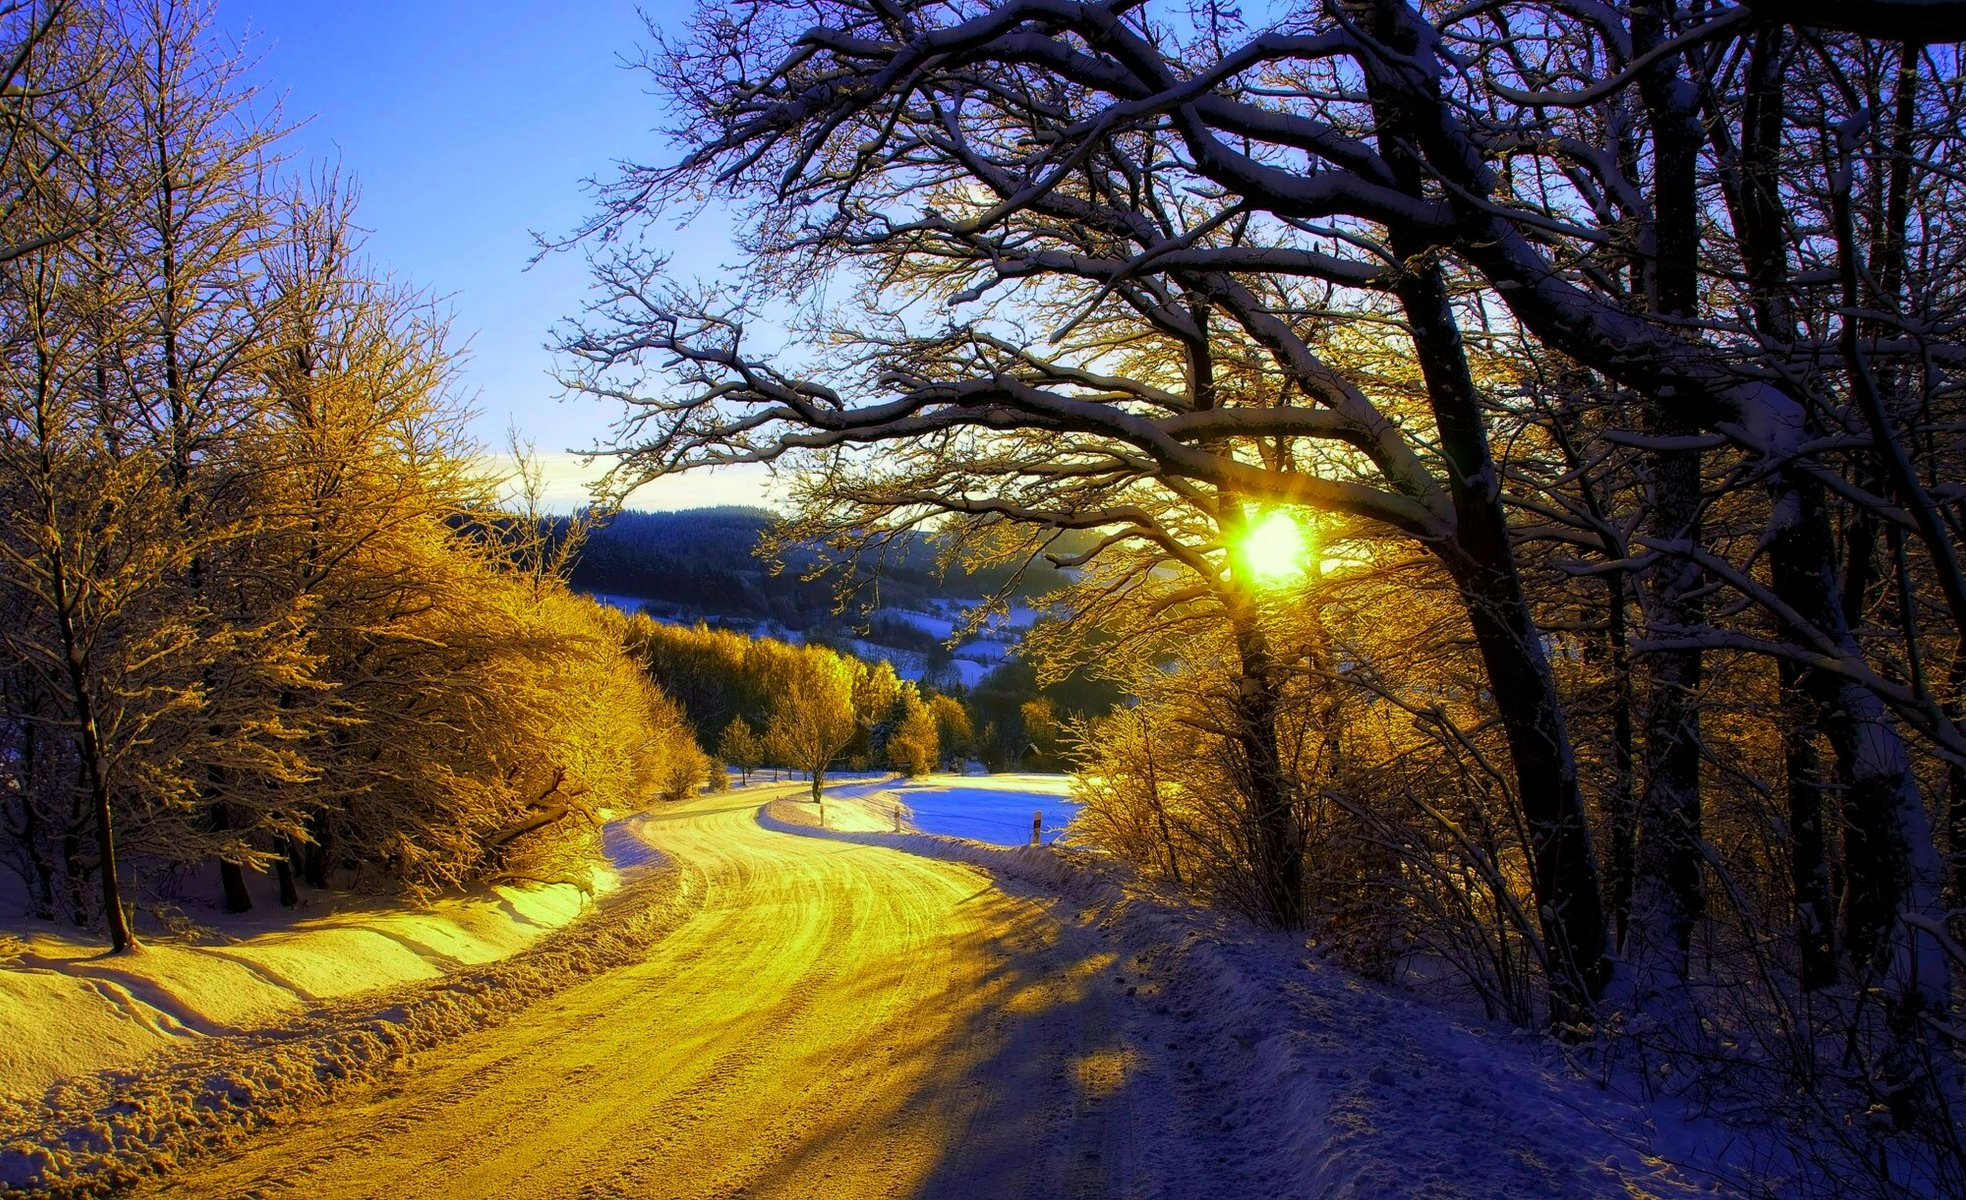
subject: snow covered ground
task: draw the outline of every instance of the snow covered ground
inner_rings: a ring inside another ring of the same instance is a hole
[[[1299,939],[1163,898],[1103,856],[1065,846],[1003,848],[925,832],[894,833],[878,790],[830,803],[827,828],[819,829],[783,800],[760,812],[764,827],[980,866],[1013,893],[1057,897],[1054,912],[1069,933],[1097,939],[1110,972],[1101,982],[1127,999],[1133,1045],[1171,1052],[1171,1087],[1214,1103],[1223,1142],[1188,1149],[1257,1185],[1249,1194],[1322,1200],[1473,1200],[1543,1196],[1616,1198],[1783,1195],[1790,1184],[1773,1164],[1782,1160],[1773,1131],[1742,1131],[1691,1116],[1673,1103],[1639,1101],[1580,1073],[1547,1037],[1461,1019],[1309,957]]]
[[[0,935],[0,1094],[15,1098],[39,1097],[53,1081],[129,1065],[187,1039],[259,1029],[326,1001],[383,987],[425,981],[508,957],[576,919],[593,899],[620,886],[615,870],[596,866],[587,881],[497,888],[411,910],[370,898],[312,892],[304,909],[231,915],[200,912],[200,936],[149,937],[138,954],[109,957],[98,942],[55,933],[39,922],[15,918]]]
[[[833,793],[847,799],[859,800],[890,813],[896,804],[902,806],[904,822],[921,832],[959,837],[1000,846],[1022,846],[1031,841],[1033,813],[1043,813],[1042,839],[1048,843],[1060,837],[1081,806],[1071,800],[1069,775],[1024,773],[977,776],[937,775],[844,787]]]
[[[1061,846],[1007,848],[893,828],[895,786],[856,782],[829,797],[824,830],[794,783],[704,797],[609,826],[609,845],[621,883],[591,914],[507,958],[427,982],[322,1003],[284,1025],[233,1038],[180,1035],[181,1053],[55,1085],[39,1102],[0,1102],[0,1186],[68,1196],[143,1185],[145,1195],[290,1197],[639,1195],[852,1198],[874,1195],[1477,1200],[1490,1197],[1677,1197],[1758,1192],[1736,1134],[1628,1100],[1580,1076],[1546,1039],[1459,1020],[1306,956],[1301,941],[1168,900],[1098,855]],[[1017,804],[1056,782],[997,779]],[[982,780],[954,777],[911,789],[977,790]]]
[[[217,938],[187,943],[152,938],[138,954],[119,957],[39,932],[6,936],[13,957],[0,966],[0,1194],[102,1195],[181,1157],[232,1144],[259,1128],[403,1070],[411,1056],[500,1021],[578,979],[632,961],[682,916],[679,874],[639,833],[647,817],[632,814],[604,828],[605,864],[597,864],[586,888],[563,884],[495,888],[417,908],[351,898],[327,913],[320,893],[307,914],[216,917]]]

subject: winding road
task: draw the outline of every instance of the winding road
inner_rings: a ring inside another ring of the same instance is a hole
[[[639,963],[577,984],[508,1021],[424,1056],[399,1081],[260,1135],[230,1157],[193,1164],[145,1194],[208,1197],[538,1197],[952,1197],[1094,1197],[1239,1195],[1244,1183],[1196,1161],[1206,1102],[1184,1103],[1178,1087],[1148,1077],[1099,938],[1056,919],[1040,898],[1007,893],[981,871],[887,849],[769,831],[757,824],[758,794],[704,797],[643,818],[638,833],[682,866],[693,914]]]

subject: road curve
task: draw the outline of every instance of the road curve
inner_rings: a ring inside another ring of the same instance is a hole
[[[1231,1180],[1167,1177],[1181,1159],[1142,1146],[1167,1137],[1165,1104],[1138,1078],[1098,939],[1057,923],[1038,900],[1004,892],[979,870],[890,850],[767,831],[755,822],[758,798],[733,795],[701,798],[646,817],[641,834],[683,866],[695,913],[637,964],[580,983],[499,1025],[424,1056],[398,1082],[275,1129],[246,1143],[233,1157],[191,1164],[145,1194],[208,1197],[540,1197],[804,1197],[861,1200],[872,1197],[1115,1197],[1206,1194]]]

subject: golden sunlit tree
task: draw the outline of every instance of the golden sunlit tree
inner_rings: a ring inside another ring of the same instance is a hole
[[[930,707],[922,701],[914,685],[904,685],[901,694],[901,715],[887,742],[887,752],[890,765],[910,777],[925,775],[934,770],[941,753],[936,717]]]
[[[680,768],[701,780],[704,760],[682,715],[630,658],[630,623],[568,593],[537,539],[538,513],[502,513],[450,386],[445,327],[418,298],[377,278],[358,253],[350,198],[331,176],[305,187],[285,178],[233,59],[214,43],[206,6],[49,3],[6,7],[0,33],[21,86],[0,104],[10,135],[0,187],[0,547],[0,763],[0,844],[28,879],[39,912],[102,924],[117,951],[136,944],[130,914],[184,867],[217,860],[228,909],[246,908],[256,873],[273,871],[284,903],[297,901],[299,882],[428,892],[500,876],[583,875],[600,806],[640,802]]]
[[[742,716],[733,716],[719,736],[715,752],[725,762],[739,770],[743,783],[748,785],[750,773],[760,766],[763,756],[763,747],[757,733]]]
[[[788,767],[809,773],[811,800],[822,804],[825,773],[860,731],[854,704],[855,673],[848,662],[833,652],[818,646],[800,649],[772,714],[764,736],[775,757]]]

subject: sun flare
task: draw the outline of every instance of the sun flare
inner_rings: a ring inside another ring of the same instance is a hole
[[[1240,548],[1243,561],[1252,578],[1263,584],[1285,583],[1301,578],[1305,570],[1308,547],[1304,530],[1287,512],[1278,511],[1270,514],[1248,529],[1241,539]]]

